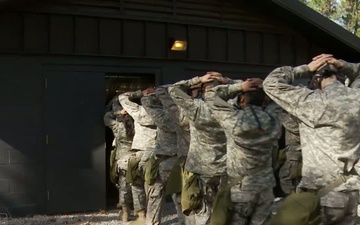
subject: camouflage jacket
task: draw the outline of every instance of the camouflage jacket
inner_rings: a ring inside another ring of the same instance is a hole
[[[172,119],[169,111],[162,105],[158,99],[155,94],[150,94],[150,95],[142,97],[141,101],[142,105],[148,114],[153,120],[157,127],[157,132],[156,143],[154,153],[157,155],[166,155],[171,156],[176,155],[178,151],[177,146],[177,139],[176,130],[177,124],[174,123]]]
[[[298,187],[313,189],[319,189],[343,174],[344,170],[349,171],[360,157],[360,137],[358,133],[360,126],[360,90],[347,87],[337,81],[330,82],[324,89],[311,90],[303,86],[292,86],[291,84],[296,78],[309,77],[311,74],[307,65],[295,67],[283,67],[275,69],[265,80],[263,84],[264,90],[271,98],[288,112],[298,118],[300,122],[299,128],[303,158],[302,180]],[[337,190],[358,190],[358,176],[353,176],[344,184],[340,185]]]
[[[166,87],[162,86],[161,86],[156,89],[156,95],[162,104],[163,106],[167,111],[169,116],[169,118],[174,125],[175,131],[176,129],[177,139],[177,148],[178,150],[177,155],[180,156],[186,156],[188,152],[189,148],[190,138],[190,132],[189,123],[188,119],[184,116],[183,112],[177,106],[173,100],[170,96]]]
[[[123,107],[134,120],[134,125],[135,133],[132,145],[132,149],[138,150],[149,151],[153,151],[155,147],[156,131],[156,126],[153,121],[151,117],[148,115],[143,106],[139,105],[130,99],[142,98],[142,91],[136,91],[138,92],[126,93],[119,96],[119,101]]]
[[[121,122],[117,121],[116,117],[112,111],[110,111],[105,113],[104,120],[104,124],[111,129],[114,135],[115,142],[115,146],[117,150],[116,153],[116,159],[119,159],[121,155],[128,152],[131,148],[132,141],[128,140],[126,136],[126,132],[124,124]]]
[[[352,88],[360,88],[360,62],[359,64],[353,63],[348,63],[344,61],[342,61],[346,64],[344,66],[340,71],[340,73],[347,77],[347,79],[349,84],[348,86]]]
[[[193,99],[182,90],[182,88],[197,84],[201,81],[196,77],[187,81],[180,81],[169,88],[169,94],[180,109],[189,120],[190,128],[190,145],[187,160],[184,168],[188,171],[199,174],[213,176],[222,175],[226,174],[226,138],[223,129],[213,116],[210,108],[202,99]]]
[[[248,105],[242,109],[236,105],[226,102],[242,91],[240,83],[228,85],[220,85],[215,87],[208,91],[205,95],[206,102],[210,105],[213,111],[213,115],[224,129],[227,139],[227,172],[230,177],[246,177],[242,180],[243,185],[247,185],[255,187],[275,187],[275,181],[272,166],[272,154],[273,148],[277,143],[281,134],[281,125],[279,119],[279,115],[282,109],[274,103],[271,103],[265,108],[253,105]]]
[[[299,124],[296,118],[285,111],[281,113],[280,117],[280,121],[283,126],[284,126],[285,130],[285,143],[288,148],[289,146],[289,150],[293,150],[296,151],[301,150],[300,138],[299,129]]]

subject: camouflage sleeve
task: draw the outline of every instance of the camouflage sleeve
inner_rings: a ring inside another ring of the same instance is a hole
[[[119,131],[119,128],[118,123],[115,118],[115,116],[113,112],[110,111],[106,113],[103,119],[104,119],[104,122],[105,126],[109,127],[112,131],[115,136]]]
[[[163,86],[161,86],[157,88],[155,93],[158,98],[166,111],[166,112],[173,121],[173,123],[177,123],[179,121],[180,115],[179,109],[170,95],[167,88]]]
[[[136,103],[130,100],[141,96],[142,96],[141,90],[136,92],[128,92],[121,95],[119,95],[119,101],[122,106],[127,112],[135,121],[139,121],[141,118],[140,112],[141,114],[140,106]]]
[[[140,90],[138,91],[125,93],[119,96],[119,101],[122,106],[133,119],[142,126],[153,126],[154,122],[151,118],[147,113],[143,106],[131,101],[133,99],[141,99],[143,95],[141,91]]]
[[[219,85],[211,89],[205,93],[205,99],[207,103],[213,110],[218,111],[234,111],[234,106],[226,101],[231,98],[234,95],[241,92],[241,85],[239,84],[232,84],[230,85]]]
[[[233,125],[234,117],[235,119],[238,113],[243,113],[243,110],[238,110],[231,104],[226,101],[230,96],[241,92],[241,84],[232,84],[230,85],[219,85],[211,89],[205,93],[205,97],[206,103],[212,108],[213,115],[220,124],[224,129],[232,129]]]
[[[226,78],[230,81],[229,82],[228,84],[232,84],[241,83],[244,81],[239,79],[238,81],[238,79],[232,80],[234,79]]]
[[[175,108],[177,108],[175,103],[169,94],[167,88],[161,86],[157,88],[156,89],[155,93],[157,97],[160,101],[164,108],[167,110]]]
[[[307,88],[303,86],[294,86],[290,84],[296,79],[308,76],[309,78],[311,74],[307,65],[304,65],[293,68],[288,66],[278,68],[271,72],[263,82],[263,87],[265,92],[271,99],[285,110],[296,117],[307,125],[312,126],[318,115],[322,113],[322,104],[321,99],[314,97],[314,91]]]
[[[341,60],[344,64],[344,65],[339,71],[339,73],[349,78],[349,83],[351,84],[355,79],[360,78],[360,63],[349,63],[345,61]]]
[[[199,103],[193,99],[177,86],[172,86],[168,88],[171,97],[175,103],[181,110],[184,116],[193,121],[196,119],[197,114],[200,107]]]
[[[299,123],[297,119],[285,111],[282,111],[280,115],[280,121],[284,128],[292,132],[293,133],[299,133]]]
[[[127,92],[126,95],[128,95],[129,100],[132,101],[137,99],[141,99],[141,97],[143,97],[142,91],[140,90],[133,92]]]
[[[284,111],[283,110],[279,105],[274,102],[272,102],[268,104],[265,110],[265,111],[274,116],[274,117],[279,119],[279,122],[281,122],[281,116]]]
[[[184,86],[189,87],[193,85],[195,85],[201,83],[200,78],[201,77],[196,76],[198,77],[195,77],[191,79],[187,80],[183,80],[175,83],[173,86]]]
[[[193,78],[188,80],[184,80],[176,82],[176,83],[172,85],[175,86],[179,88],[185,92],[192,86],[202,83],[201,82],[199,77],[195,77]]]
[[[169,132],[173,132],[172,122],[169,118],[168,114],[164,108],[163,107],[163,106],[157,103],[156,102],[157,99],[155,94],[150,94],[150,95],[142,97],[141,102],[145,110],[150,117],[151,117],[154,122],[156,126],[165,131]]]
[[[205,99],[210,100],[210,101],[215,98],[216,95],[218,97],[225,101],[227,101],[237,96],[242,90],[242,85],[241,87],[242,82],[241,80],[241,82],[225,85],[219,85],[211,89],[205,95]]]

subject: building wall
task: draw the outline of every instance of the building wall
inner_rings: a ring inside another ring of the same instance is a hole
[[[87,206],[82,206],[80,202],[58,202],[58,208],[51,208],[55,203],[50,201],[52,193],[51,187],[55,185],[60,197],[67,194],[74,183],[66,183],[66,177],[59,177],[59,183],[50,173],[53,164],[49,164],[49,155],[54,154],[46,143],[46,136],[51,126],[63,125],[65,130],[74,128],[66,121],[74,121],[82,116],[80,112],[92,111],[94,107],[86,97],[86,93],[97,99],[96,104],[101,104],[102,93],[99,81],[107,73],[155,73],[157,84],[171,83],[198,75],[210,70],[215,70],[234,78],[263,77],[277,65],[306,63],[310,56],[322,52],[321,48],[312,40],[303,36],[283,23],[261,14],[246,5],[243,1],[193,0],[155,0],[151,1],[141,0],[61,0],[2,9],[0,13],[0,95],[0,169],[0,213],[9,213],[13,215],[24,215],[30,213],[61,213],[67,210],[74,211],[80,209],[68,207],[70,203],[84,210],[96,210],[105,207],[105,156],[101,150],[103,137],[101,109],[97,109],[83,121],[96,120],[89,129],[96,130],[99,137],[95,142],[85,143],[86,148],[95,147],[96,151],[81,149],[81,153],[75,153],[79,144],[72,136],[67,140],[51,136],[50,143],[63,140],[71,147],[67,148],[68,157],[60,152],[58,157],[64,161],[59,167],[66,169],[68,174],[78,172],[88,188],[76,189],[83,196],[95,199]],[[47,102],[53,97],[59,101],[62,94],[71,101],[71,94],[65,95],[66,91],[70,91],[70,86],[72,92],[80,95],[83,100],[67,104],[62,102],[64,108],[77,109],[66,117],[61,115],[53,120],[49,119]],[[168,38],[179,38],[188,40],[188,52],[169,52]],[[50,85],[46,88],[46,80],[59,73],[64,74],[64,79],[57,77],[56,87]],[[52,87],[65,92],[58,95],[47,96]],[[79,165],[72,165],[74,153],[79,160]],[[79,90],[75,90],[73,82],[77,82]],[[79,104],[85,106],[78,109]],[[63,187],[65,193],[60,193]]]
[[[9,9],[1,14],[0,32],[5,35],[0,36],[0,52],[81,55],[147,58],[158,59],[203,61],[254,64],[267,64],[272,65],[305,63],[310,56],[322,51],[317,45],[281,22],[259,13],[249,7],[242,1],[223,1],[213,0],[201,1],[173,0],[155,0],[151,1],[141,0],[122,1],[114,0],[94,0],[90,1],[76,0],[63,0],[24,6],[22,9]],[[188,52],[169,52],[168,42],[171,37],[188,40]]]
[[[0,61],[1,68],[0,79],[1,86],[0,91],[1,96],[0,105],[0,200],[0,213],[7,213],[4,207],[11,206],[23,206],[18,211],[36,211],[39,203],[43,203],[43,199],[39,190],[43,190],[44,153],[42,135],[42,121],[41,116],[42,112],[41,97],[41,83],[35,78],[30,76],[29,71],[38,71],[37,64],[32,60],[18,60],[16,64],[10,59],[2,58]]]

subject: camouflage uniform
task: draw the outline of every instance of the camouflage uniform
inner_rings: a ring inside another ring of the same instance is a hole
[[[285,142],[286,146],[284,150],[286,153],[286,159],[279,172],[280,183],[282,189],[287,195],[296,191],[296,187],[300,181],[301,177],[298,175],[298,171],[301,170],[302,162],[301,146],[300,141],[299,128],[299,124],[296,118],[285,112],[283,112],[280,117],[280,121],[285,128]]]
[[[288,112],[298,118],[300,122],[299,127],[303,158],[302,179],[298,187],[301,190],[317,191],[341,176],[344,172],[353,174],[347,181],[334,189],[325,196],[321,198],[321,202],[323,219],[323,224],[355,224],[356,216],[356,207],[358,199],[358,194],[359,176],[353,172],[353,167],[359,158],[360,154],[360,139],[358,133],[360,126],[360,104],[359,100],[360,96],[360,90],[350,88],[346,87],[338,81],[332,81],[324,89],[311,90],[303,86],[294,86],[290,85],[296,78],[309,77],[312,75],[307,65],[293,67],[283,67],[275,69],[265,80],[263,84],[264,89],[270,98],[271,98]],[[351,65],[347,64],[342,70],[349,73],[348,77],[354,75]]]
[[[133,152],[132,157],[140,158],[139,169],[139,174],[143,175],[144,167],[146,162],[152,154],[154,150],[155,146],[156,132],[156,127],[151,117],[147,113],[143,107],[132,101],[134,99],[139,99],[143,96],[141,91],[136,91],[138,92],[126,93],[119,96],[120,103],[127,112],[134,120],[134,125],[135,133],[132,144],[131,148]],[[132,185],[132,192],[134,204],[134,208],[135,212],[145,211],[146,207],[146,194],[144,188],[144,177],[142,176],[136,179]]]
[[[353,79],[346,78],[345,85],[346,86],[353,88],[360,88],[360,77],[356,77],[356,79],[354,79],[355,77],[356,76],[352,75],[349,76]],[[355,167],[356,170],[359,174],[360,170],[360,163],[357,163]],[[353,64],[354,65],[351,65],[354,70],[355,68],[355,71],[349,72],[352,74],[352,73],[356,73],[356,71],[357,66]],[[358,217],[360,217],[360,212],[358,209]],[[359,186],[359,190],[360,192],[360,188]],[[359,199],[359,203],[360,203],[360,199]],[[357,207],[359,208],[360,205]],[[360,198],[360,194],[359,197]]]
[[[161,101],[168,101],[170,103],[162,105],[170,112],[169,115],[173,122],[178,125],[174,128],[176,128],[177,140],[177,147],[178,151],[177,156],[182,159],[181,161],[186,159],[189,150],[190,138],[190,129],[189,120],[184,114],[183,110],[176,105],[173,101],[168,91],[168,88],[164,86],[156,88],[156,93],[159,99],[165,99]],[[183,224],[190,225],[195,224],[194,217],[193,215],[186,216],[182,213],[181,200],[181,193],[172,194],[172,198],[175,203],[176,208],[179,219],[179,224]]]
[[[179,125],[171,119],[171,111],[165,109],[176,107],[172,100],[163,95],[157,96],[155,94],[151,94],[141,99],[142,104],[149,116],[151,116],[157,127],[157,135],[156,144],[154,152],[154,155],[159,162],[159,172],[158,177],[153,185],[149,185],[148,192],[149,197],[147,210],[146,221],[146,225],[159,225],[161,222],[161,211],[165,194],[165,187],[170,174],[177,160],[177,155],[178,151],[177,144],[176,128]]]
[[[164,86],[161,86],[156,89],[156,94],[162,103],[165,110],[167,110],[171,124],[172,123],[176,125],[174,127],[176,131],[177,149],[178,150],[177,154],[178,158],[185,159],[188,153],[190,140],[190,131],[189,122],[188,118],[184,116],[184,114],[181,109],[177,106],[171,97],[168,91],[168,88]],[[183,224],[190,225],[194,222],[192,216],[184,217],[186,216],[182,213],[181,200],[181,193],[172,194],[172,198],[175,204],[177,212],[179,219],[179,224]]]
[[[116,117],[112,111],[105,113],[104,120],[104,124],[111,129],[114,135],[115,139],[116,154],[115,159],[120,161],[124,159],[128,158],[131,147],[132,141],[127,139],[125,127],[123,123],[118,121]],[[129,206],[132,202],[131,186],[126,182],[125,176],[126,172],[126,168],[121,168],[120,163],[118,163],[119,171],[119,179],[118,183],[119,195],[119,203],[122,207]]]
[[[213,111],[213,115],[224,129],[227,139],[227,171],[230,181],[236,180],[236,185],[232,187],[230,193],[234,208],[234,214],[230,224],[245,225],[262,225],[271,214],[271,206],[274,199],[272,188],[275,187],[275,179],[272,167],[272,153],[273,149],[281,135],[281,125],[278,117],[282,109],[274,103],[271,103],[265,108],[253,105],[248,105],[241,109],[237,104],[233,105],[227,102],[231,98],[238,94],[242,91],[241,84],[236,84],[216,86],[205,94],[206,101],[211,107]]]
[[[185,169],[190,172],[197,174],[200,181],[200,185],[203,198],[203,207],[195,215],[196,225],[208,224],[210,222],[210,218],[212,203],[219,187],[226,179],[226,139],[224,131],[212,115],[212,112],[209,106],[201,99],[193,99],[185,93],[181,88],[186,89],[189,87],[200,83],[199,76],[187,81],[181,81],[168,88],[172,98],[184,115],[189,119],[191,140],[190,138],[190,145],[185,165]]]

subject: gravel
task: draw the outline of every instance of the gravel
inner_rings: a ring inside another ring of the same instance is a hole
[[[48,216],[38,215],[31,217],[17,218],[0,218],[0,225],[128,225],[128,223],[121,222],[119,217],[118,210],[113,210],[105,211],[101,211],[92,213],[77,214],[65,215],[60,215]],[[178,221],[174,204],[171,201],[165,204],[162,221],[161,225],[178,225],[177,220]],[[283,199],[277,198],[273,206],[273,213],[276,213],[277,209],[281,206]],[[358,215],[360,215],[360,207],[358,207]],[[134,220],[136,218],[131,216],[130,220]],[[0,215],[1,217],[4,215]]]
[[[112,210],[108,211],[100,210],[102,211],[91,213],[78,214],[64,215],[57,215],[51,216],[37,215],[32,217],[16,218],[0,218],[0,225],[127,225],[128,223],[121,222],[119,217],[118,210]],[[162,225],[177,225],[177,221],[178,221],[174,204],[172,203],[166,203],[163,214]],[[134,220],[136,218],[131,216],[130,220]]]

